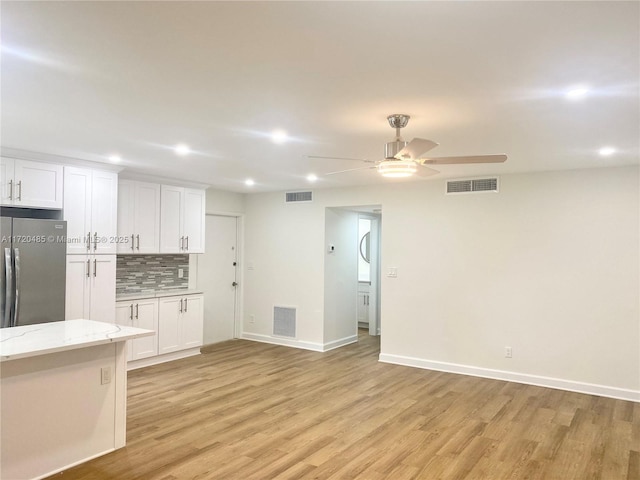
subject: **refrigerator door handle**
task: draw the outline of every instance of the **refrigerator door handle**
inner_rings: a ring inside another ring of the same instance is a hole
[[[11,248],[4,248],[5,274],[5,288],[6,290],[4,315],[2,319],[2,327],[9,327],[11,323],[11,313],[13,305],[13,287],[12,283],[13,275],[12,267]]]
[[[16,326],[19,318],[20,300],[20,254],[18,248],[14,248],[15,274],[15,289],[14,310],[12,324],[9,326]]]

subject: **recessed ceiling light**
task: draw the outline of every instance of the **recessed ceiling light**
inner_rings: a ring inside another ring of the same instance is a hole
[[[255,185],[255,181],[252,179],[249,179],[245,180],[245,185],[250,186],[251,186]]]
[[[190,149],[187,145],[183,144],[179,144],[174,147],[174,149],[175,153],[181,156],[182,156],[186,155],[190,153]]]
[[[569,99],[576,100],[582,98],[583,98],[589,93],[589,89],[587,87],[583,86],[575,86],[577,87],[573,87],[567,91],[566,96]]]
[[[285,143],[288,139],[287,133],[285,131],[281,130],[277,130],[271,133],[271,139],[274,143],[279,144]]]
[[[613,147],[607,146],[599,149],[599,154],[602,156],[609,156],[615,153],[616,151],[617,150]]]
[[[318,176],[312,173],[313,174],[310,174],[306,177],[309,182],[314,182],[318,180]]]
[[[109,160],[114,163],[119,163],[123,160],[122,159],[119,155],[114,154],[114,155],[109,156]]]

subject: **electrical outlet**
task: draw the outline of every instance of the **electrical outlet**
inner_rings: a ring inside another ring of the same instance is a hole
[[[178,270],[178,278],[182,279],[184,276],[184,269],[180,268]]]
[[[508,346],[506,346],[505,349],[505,358],[512,358],[512,347]]]
[[[251,314],[249,316],[249,322],[250,324],[254,324],[255,322],[255,315]]]
[[[107,384],[111,382],[111,367],[102,367],[101,370],[101,383],[102,385]]]

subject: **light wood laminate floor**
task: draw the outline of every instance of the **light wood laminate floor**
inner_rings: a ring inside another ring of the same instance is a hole
[[[240,340],[226,342],[205,348],[203,355],[130,372],[127,447],[52,477],[58,479],[340,479],[552,479],[640,480],[640,404],[525,385],[378,363],[378,339],[361,333],[360,342],[324,354]]]

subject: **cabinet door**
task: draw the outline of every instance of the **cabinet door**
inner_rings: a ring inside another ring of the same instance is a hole
[[[160,253],[182,253],[183,245],[182,237],[183,225],[183,216],[184,188],[162,185],[161,188],[161,194],[160,249]]]
[[[5,205],[13,205],[14,181],[14,170],[15,162],[13,159],[5,158],[0,158],[0,204]]]
[[[132,326],[133,306],[133,302],[118,302],[116,305],[116,310],[115,324],[123,326]],[[133,358],[133,348],[132,342],[136,340],[127,340],[127,361],[131,361]]]
[[[182,234],[185,238],[185,251],[188,253],[204,253],[205,228],[205,190],[187,189],[184,192],[184,211],[183,230]]]
[[[158,353],[162,354],[176,351],[181,349],[180,340],[180,322],[182,302],[181,304],[182,297],[169,297],[159,299],[158,304],[159,308],[158,331]]]
[[[116,255],[92,255],[90,258],[90,266],[91,270],[90,277],[91,288],[90,295],[90,306],[88,319],[110,323],[115,323],[115,294],[116,272]]]
[[[88,254],[90,244],[86,241],[91,234],[91,170],[74,167],[64,167],[64,176],[63,217],[67,224],[67,254]]]
[[[67,255],[66,272],[65,314],[65,320],[78,319],[86,319],[89,317],[90,297],[90,282],[91,266],[89,256],[85,255]]]
[[[135,182],[130,180],[120,180],[118,184],[117,217],[117,234],[120,240],[116,247],[118,253],[134,253],[135,249],[134,219],[134,200]]]
[[[203,303],[204,297],[201,295],[189,295],[184,297],[182,318],[181,321],[181,344],[182,348],[191,348],[201,346],[203,342]]]
[[[135,240],[135,253],[160,253],[160,225],[161,189],[159,184],[140,182],[136,182],[135,191]]]
[[[116,254],[117,219],[118,183],[116,173],[94,170],[92,173],[92,200],[91,213],[92,235],[97,235],[98,242],[92,237],[93,245],[92,252],[100,254]]]
[[[61,209],[63,206],[63,167],[59,165],[21,160],[15,160],[14,185],[14,206],[20,206],[53,209]]]
[[[139,328],[148,329],[158,332],[158,301],[154,299],[152,300],[145,300],[135,301],[133,307],[133,326]],[[158,353],[158,338],[157,334],[136,339],[130,341],[131,345],[132,359],[134,360],[156,356]]]

